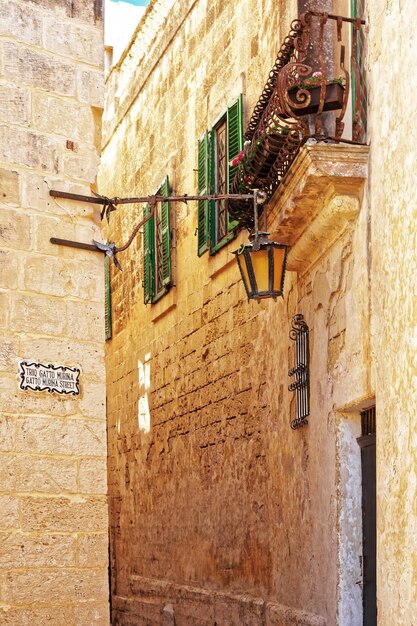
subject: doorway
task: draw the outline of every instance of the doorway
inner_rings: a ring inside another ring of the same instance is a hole
[[[361,436],[357,439],[361,452],[362,488],[362,573],[363,595],[363,626],[377,626],[376,583],[376,417],[375,406],[361,412]]]

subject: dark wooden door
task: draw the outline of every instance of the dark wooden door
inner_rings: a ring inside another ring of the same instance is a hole
[[[362,513],[363,535],[363,626],[377,626],[376,589],[376,436],[374,431],[374,433],[361,436],[358,440],[361,450],[362,478]]]

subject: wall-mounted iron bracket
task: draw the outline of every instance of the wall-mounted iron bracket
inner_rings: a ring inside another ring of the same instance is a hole
[[[165,196],[155,195],[136,197],[122,198],[118,197],[110,198],[96,194],[94,197],[56,190],[51,189],[49,193],[51,197],[61,198],[103,205],[103,209],[101,213],[101,219],[106,216],[108,222],[112,211],[116,211],[119,204],[130,204],[145,203],[150,205],[150,210],[145,217],[138,222],[126,243],[122,245],[118,246],[113,242],[105,243],[95,241],[91,244],[52,237],[49,241],[53,244],[94,251],[104,252],[107,257],[112,258],[117,268],[121,270],[120,264],[117,258],[116,254],[124,251],[129,247],[144,224],[153,217],[155,210],[156,202],[166,202],[175,201],[182,202],[207,200],[234,199],[244,200],[262,204],[260,190],[254,190],[250,193],[244,194],[213,194],[191,195],[186,194]]]
[[[290,391],[295,391],[296,396],[296,417],[290,424],[292,429],[296,429],[308,424],[307,418],[310,413],[310,387],[309,364],[309,329],[304,319],[302,314],[296,314],[292,320],[292,327],[289,334],[290,338],[295,342],[295,365],[288,373],[289,376],[295,376],[295,381],[288,386]]]

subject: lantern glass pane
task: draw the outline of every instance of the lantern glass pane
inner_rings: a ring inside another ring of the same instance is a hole
[[[237,256],[238,261],[241,271],[243,280],[245,284],[246,289],[250,292],[252,290],[248,272],[247,267],[247,263],[249,262],[250,264],[250,255],[248,255],[249,259],[247,259],[246,254],[241,254]]]
[[[260,249],[260,250],[252,252],[252,260],[253,268],[256,280],[258,292],[269,291],[269,268],[268,249]]]
[[[274,261],[274,268],[273,291],[281,291],[281,286],[283,270],[285,253],[285,248],[279,248],[273,247]]]

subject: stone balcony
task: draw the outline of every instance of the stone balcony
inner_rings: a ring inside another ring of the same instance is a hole
[[[233,193],[248,193],[257,188],[266,194],[268,213],[277,211],[276,204],[286,203],[286,210],[291,213],[291,230],[297,234],[309,227],[312,246],[316,236],[309,221],[320,213],[324,194],[341,196],[326,208],[327,213],[342,213],[336,208],[341,203],[346,217],[352,214],[354,201],[340,201],[345,185],[350,193],[364,179],[366,166],[366,90],[363,63],[364,21],[357,19],[309,11],[293,22],[291,28],[280,49],[277,58],[247,126],[244,148],[240,155],[231,187]],[[253,225],[252,209],[246,202],[232,200],[229,205],[229,213],[244,227],[251,229]],[[288,206],[288,194],[292,184],[299,185],[303,179],[306,185],[305,192],[296,187],[290,192],[302,196],[305,208],[295,211]],[[288,226],[289,214],[283,217],[282,227]],[[331,218],[323,214],[320,219],[324,224]],[[298,252],[294,249],[291,256],[294,263]],[[290,237],[294,246],[295,238],[288,234],[280,238]],[[324,243],[321,239],[314,244]]]
[[[308,269],[354,221],[358,215],[367,175],[369,147],[362,145],[315,143],[307,143],[301,148],[285,178],[271,199],[268,206],[268,227],[272,239],[290,245],[287,265],[288,270],[302,273]]]

